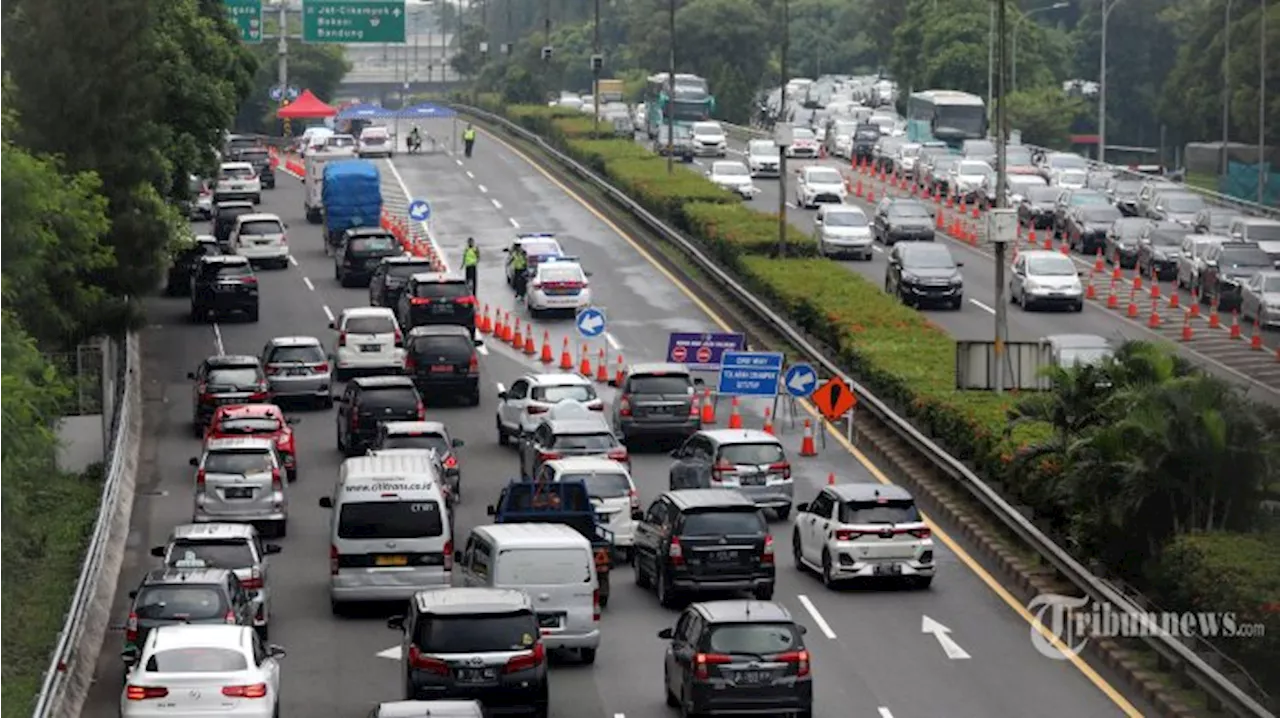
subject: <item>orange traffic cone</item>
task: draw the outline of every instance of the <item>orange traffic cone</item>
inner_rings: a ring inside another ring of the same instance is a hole
[[[1177,287],[1175,285],[1175,290],[1170,293],[1168,306],[1172,309],[1176,309],[1180,308],[1180,294]]]
[[[1157,300],[1161,297],[1161,293],[1158,275],[1153,277],[1153,279],[1150,294],[1152,298]]]
[[[478,321],[478,328],[481,333],[486,334],[490,334],[492,330],[489,307],[486,303]]]
[[[874,189],[868,189],[866,200],[869,203],[875,203],[876,199]]]
[[[1218,301],[1215,297],[1211,302],[1209,321],[1210,328],[1220,328],[1220,316],[1218,310]]]
[[[543,364],[549,364],[553,363],[554,359],[551,347],[549,341],[549,332],[544,330],[544,335],[540,359]]]
[[[1259,351],[1263,349],[1262,338],[1259,319],[1255,317],[1250,342],[1250,347],[1252,350]]]
[[[1127,317],[1132,318],[1137,318],[1140,314],[1136,299],[1137,289],[1131,287],[1131,291],[1128,306],[1126,312]]]
[[[731,412],[728,423],[728,429],[742,429],[743,427],[742,417],[739,411],[739,400],[736,396],[732,398],[731,407]]]
[[[609,380],[607,368],[606,355],[604,348],[599,350],[596,372],[596,381],[600,383],[608,383]]]
[[[589,378],[592,376],[591,364],[589,354],[589,347],[584,342],[580,354],[580,360],[579,373],[583,376]]]
[[[1106,302],[1107,309],[1118,309],[1119,305],[1116,289],[1116,279],[1112,278],[1109,284],[1108,295]]]
[[[711,389],[707,388],[704,393],[700,419],[703,426],[713,425],[716,423],[715,406],[711,396]]]
[[[1093,274],[1091,273],[1087,280],[1085,299],[1092,300],[1097,298],[1096,290],[1093,279]]]
[[[1229,335],[1231,339],[1240,339],[1242,335],[1239,320],[1239,314],[1238,309],[1232,311],[1232,323],[1229,330],[1230,334]]]
[[[836,485],[836,477],[834,472],[829,472],[827,479],[827,485]]]
[[[1053,248],[1053,232],[1051,231],[1046,233],[1046,235],[1043,241],[1042,249],[1051,251]]]
[[[1193,287],[1191,291],[1191,304],[1187,310],[1191,317],[1199,317],[1201,313],[1200,304],[1200,300],[1198,288]]]
[[[817,455],[816,445],[814,438],[812,424],[810,420],[806,419],[804,423],[802,443],[800,451],[800,455],[806,457],[812,457]]]
[[[625,367],[622,354],[618,353],[617,358],[615,377],[614,381],[617,386],[621,388],[624,383],[625,379]]]
[[[1159,314],[1159,298],[1153,298],[1151,302],[1151,311],[1147,323],[1149,328],[1157,328],[1161,325],[1162,320]]]
[[[523,351],[526,356],[535,356],[537,352],[536,344],[534,339],[532,326],[530,326],[527,331],[524,342]]]
[[[563,347],[559,367],[563,371],[571,371],[573,367],[573,361],[569,344],[569,340],[566,336],[563,343]]]
[[[513,346],[518,350],[522,348],[524,341],[521,326],[521,320],[517,318],[513,335],[509,338],[512,346]]]
[[[503,335],[499,338],[503,341],[510,343],[513,338],[512,326],[510,320],[509,312],[504,312],[503,327]]]
[[[501,341],[504,333],[504,326],[502,318],[502,313],[499,311],[495,311],[492,327],[492,333],[495,339]]]
[[[768,434],[773,435],[774,431],[771,408],[767,406],[764,411],[764,420],[763,431]]]
[[[1105,271],[1105,266],[1102,249],[1098,248],[1095,259],[1094,272],[1101,273]]]
[[[1032,226],[1029,231],[1027,237],[1027,241],[1030,246],[1034,248],[1037,242],[1036,229]]]
[[[1193,338],[1193,328],[1191,324],[1191,317],[1189,313],[1184,313],[1184,320],[1181,332],[1181,341],[1186,342],[1190,342]]]

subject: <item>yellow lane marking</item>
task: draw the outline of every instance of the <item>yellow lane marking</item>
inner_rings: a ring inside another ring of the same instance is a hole
[[[998,597],[1055,647],[1066,655],[1071,663],[1124,713],[1133,718],[1142,718],[1143,714],[1081,657],[1070,652],[1068,647],[1039,621],[948,534],[930,521],[933,533]],[[719,327],[726,332],[733,331],[732,327],[695,294],[676,276],[653,258],[652,254],[621,228],[520,150],[484,129],[477,129],[515,154],[617,234],[706,314]],[[881,484],[892,484],[889,478],[863,453],[829,423],[819,419],[825,430],[855,458]],[[821,415],[807,400],[800,400],[801,406],[816,419]]]

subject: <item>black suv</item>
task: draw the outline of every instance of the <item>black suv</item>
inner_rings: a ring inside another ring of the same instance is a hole
[[[375,376],[356,378],[347,383],[344,393],[333,400],[338,403],[336,440],[338,448],[348,457],[365,453],[372,445],[378,434],[380,423],[391,421],[420,421],[425,419],[425,410],[420,396],[409,378],[400,376]]]
[[[608,382],[620,391],[613,405],[613,423],[624,443],[636,436],[686,438],[701,429],[697,388],[703,384],[703,379],[693,377],[688,368],[681,364],[658,363],[642,363],[628,366],[620,386],[615,378]]]
[[[369,285],[369,302],[371,306],[392,308],[393,312],[398,308],[400,297],[412,276],[433,271],[433,265],[430,259],[408,255],[402,255],[393,257],[383,258],[374,270]]]
[[[811,658],[803,639],[806,631],[781,604],[770,601],[727,600],[692,604],[684,610],[674,627],[661,630],[657,636],[670,642],[664,658],[664,691],[668,707],[681,707],[683,715],[744,711],[811,717],[813,698]]]
[[[402,657],[404,694],[407,700],[477,699],[492,713],[527,715],[546,718],[549,708],[547,653],[530,596],[521,590],[471,587],[420,591],[409,600],[407,615],[391,616],[386,625],[402,633]]]
[[[1188,228],[1182,227],[1177,229],[1167,228],[1154,229],[1140,238],[1138,251],[1137,268],[1139,275],[1162,281],[1175,281],[1177,277],[1177,264],[1184,238],[1193,232]]]
[[[185,566],[183,561],[177,561],[176,567],[155,569],[146,574],[138,588],[129,593],[131,603],[125,631],[125,655],[137,657],[145,643],[149,630],[160,626],[179,624],[233,624],[252,627],[255,614],[254,601],[231,569],[209,567],[198,559]]]
[[[190,294],[192,281],[200,259],[206,256],[214,256],[222,254],[221,248],[212,236],[200,235],[195,237],[193,242],[177,251],[173,257],[167,273],[165,292],[170,296],[184,296]]]
[[[230,242],[231,234],[240,215],[256,213],[257,211],[252,202],[245,200],[230,200],[216,203],[213,214],[213,234],[223,251],[230,251],[231,247]]]
[[[193,389],[193,413],[194,435],[201,438],[217,407],[224,405],[269,402],[270,398],[269,386],[263,369],[257,357],[246,355],[214,355],[204,360],[196,371],[187,374],[187,378],[195,382]]]
[[[909,306],[920,307],[931,305],[944,306],[954,310],[961,309],[963,302],[963,279],[959,269],[963,264],[955,261],[946,245],[939,243],[915,243],[909,242],[893,246],[888,257],[885,280],[885,291]]]
[[[890,247],[899,241],[933,241],[935,237],[934,232],[934,218],[929,208],[919,200],[904,198],[887,198],[877,205],[872,221],[873,238]]]
[[[465,327],[450,325],[430,325],[416,327],[410,331],[406,341],[404,370],[423,396],[449,395],[462,397],[470,406],[478,406],[480,402],[478,347],[484,343]]]
[[[274,189],[276,185],[274,170],[271,163],[268,149],[264,147],[252,147],[239,150],[235,153],[235,161],[246,162],[252,165],[260,180],[262,189]]]
[[[346,230],[342,235],[339,243],[334,252],[334,278],[338,280],[343,287],[349,287],[369,284],[374,273],[384,258],[395,257],[404,253],[399,241],[387,230],[375,227],[360,227]]]
[[[878,124],[865,123],[857,125],[852,134],[852,152],[854,161],[868,161],[872,159],[874,149],[881,136],[881,128]]]
[[[258,280],[248,259],[237,255],[206,256],[200,258],[194,270],[191,284],[190,319],[195,322],[206,321],[211,314],[215,317],[241,312],[249,322],[257,322],[259,318],[259,293]]]
[[[1107,233],[1115,222],[1123,217],[1120,210],[1111,205],[1088,205],[1074,207],[1067,211],[1064,230],[1070,248],[1092,257],[1103,250],[1106,244]]]
[[[469,285],[463,276],[459,275],[432,272],[412,275],[407,286],[400,297],[397,317],[402,328],[407,329],[422,325],[447,324],[464,326],[474,335],[476,324],[477,301]]]
[[[629,453],[612,432],[606,420],[599,415],[588,410],[573,418],[543,420],[534,430],[523,438],[519,447],[521,478],[532,479],[546,461],[571,457],[594,457],[610,459],[624,464],[630,472]]]
[[[726,489],[684,489],[663,493],[635,523],[635,580],[642,589],[655,585],[660,604],[669,607],[675,605],[682,594],[715,591],[751,591],[758,600],[771,600],[774,591],[775,573],[773,540],[757,505],[737,491]]]

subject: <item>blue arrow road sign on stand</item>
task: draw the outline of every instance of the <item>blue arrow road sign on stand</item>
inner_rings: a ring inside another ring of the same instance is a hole
[[[723,353],[717,391],[721,395],[770,397],[777,396],[782,373],[783,359],[782,353],[764,352],[730,352]]]
[[[284,91],[280,86],[276,86],[271,88],[270,93],[270,98],[274,101],[278,101],[282,99],[284,95]]]
[[[578,331],[583,337],[590,338],[597,337],[604,333],[606,325],[606,317],[603,310],[593,307],[589,307],[580,311],[576,317],[576,326]]]
[[[425,200],[419,199],[411,202],[408,207],[408,213],[411,219],[415,221],[426,221],[430,219],[431,213],[431,205]]]
[[[802,363],[793,365],[787,370],[783,382],[786,391],[793,396],[803,398],[810,396],[816,388],[818,379],[816,371],[810,365]]]

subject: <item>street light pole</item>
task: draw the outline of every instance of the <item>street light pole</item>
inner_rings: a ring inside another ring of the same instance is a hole
[[[1111,11],[1118,5],[1121,0],[1100,0],[1101,12],[1101,40],[1099,94],[1098,142],[1097,161],[1105,164],[1106,146],[1106,117],[1107,95],[1107,42],[1108,20]]]
[[[994,90],[995,50],[996,38],[996,3],[1000,0],[990,0],[989,17],[988,50],[987,98],[987,104],[988,114],[993,110]]]
[[[668,20],[669,44],[667,97],[666,107],[661,109],[666,113],[666,124],[668,132],[667,171],[669,176],[674,173],[674,154],[675,150],[674,133],[674,105],[676,62],[676,26],[675,22],[676,0],[669,0],[669,16]]]
[[[998,15],[999,71],[997,75],[1000,88],[999,96],[1000,101],[996,108],[996,125],[997,147],[996,170],[997,175],[996,194],[996,208],[1002,210],[1007,208],[1007,143],[1008,133],[1004,78],[1008,60],[1006,26],[1006,0],[995,0],[999,3]],[[1005,276],[1005,256],[1006,244],[998,236],[993,243],[995,251],[994,324],[995,393],[1003,394],[1005,379],[1005,343],[1007,336],[1007,304],[1004,300]]]
[[[1011,88],[1015,93],[1018,87],[1017,78],[1018,52],[1018,44],[1021,24],[1030,17],[1038,13],[1069,7],[1069,2],[1056,2],[1051,5],[1030,10],[1020,15],[1014,26],[1012,35],[1011,70]]]
[[[593,106],[594,114],[593,131],[595,136],[599,137],[600,106],[601,102],[599,87],[600,75],[600,69],[596,64],[594,56],[598,56],[601,52],[600,47],[600,0],[594,0],[593,41],[593,56],[592,60],[593,84]]]
[[[785,257],[787,250],[787,231],[788,227],[787,210],[787,179],[786,148],[782,146],[780,134],[777,141],[779,156],[779,175],[778,222],[777,257]],[[780,102],[780,112],[785,121],[787,114],[787,100],[788,68],[787,58],[789,50],[789,0],[782,0],[782,32],[780,66],[780,81],[781,85]]]
[[[1258,176],[1257,199],[1258,204],[1265,204],[1265,187],[1267,176],[1265,165],[1266,95],[1267,68],[1266,64],[1267,26],[1267,0],[1261,0],[1261,16],[1259,46],[1259,84],[1258,119],[1259,123],[1258,134]]]
[[[1220,153],[1220,175],[1226,175],[1228,170],[1229,156],[1228,144],[1229,140],[1230,98],[1229,58],[1230,52],[1230,29],[1233,0],[1227,0],[1225,7],[1225,13],[1223,31],[1222,82],[1222,131]]]

